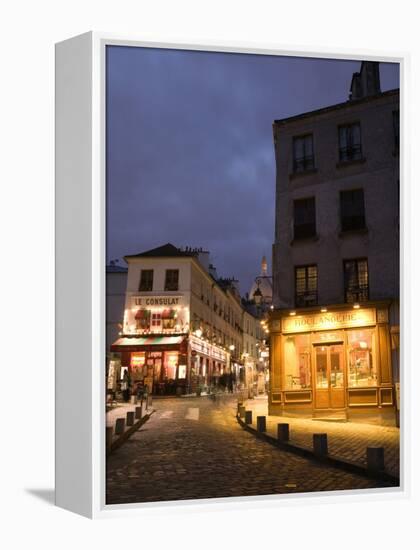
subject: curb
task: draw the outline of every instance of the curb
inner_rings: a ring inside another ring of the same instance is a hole
[[[369,478],[385,482],[391,486],[400,486],[400,481],[399,477],[394,476],[384,471],[375,471],[369,470],[365,467],[357,463],[345,460],[335,457],[329,455],[325,456],[318,456],[313,451],[308,448],[302,447],[286,442],[280,441],[265,432],[259,432],[254,428],[244,422],[238,413],[236,417],[239,424],[244,430],[252,434],[256,437],[284,451],[292,453],[305,458],[319,462],[322,464],[334,467],[348,472],[353,473]]]
[[[144,424],[147,422],[155,411],[153,408],[149,413],[145,414],[144,416],[127,429],[117,439],[113,440],[109,447],[107,449],[106,456],[109,456],[112,452],[118,448],[136,431]]]

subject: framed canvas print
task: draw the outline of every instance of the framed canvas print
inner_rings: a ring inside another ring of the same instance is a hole
[[[92,518],[155,505],[227,504],[244,505],[251,499],[344,498],[355,493],[363,500],[382,493],[392,497],[404,493],[407,473],[402,452],[405,418],[403,344],[404,300],[400,300],[400,196],[405,196],[402,83],[405,57],[222,45],[161,44],[88,33],[56,45],[56,256],[57,260],[56,397],[56,504]]]

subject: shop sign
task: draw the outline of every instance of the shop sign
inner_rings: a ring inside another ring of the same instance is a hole
[[[329,312],[325,313],[289,317],[282,320],[282,332],[286,334],[289,333],[296,333],[326,330],[361,327],[375,325],[376,323],[376,310],[373,308]]]
[[[138,296],[133,298],[134,305],[142,307],[153,306],[174,306],[179,305],[182,298],[182,296],[154,296],[140,297]]]

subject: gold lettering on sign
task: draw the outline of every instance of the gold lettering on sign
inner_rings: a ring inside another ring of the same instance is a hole
[[[333,312],[322,314],[318,314],[299,316],[282,319],[282,333],[296,333],[323,330],[329,330],[343,328],[347,328],[367,326],[376,324],[376,310],[372,308],[368,309],[352,310],[341,312]]]

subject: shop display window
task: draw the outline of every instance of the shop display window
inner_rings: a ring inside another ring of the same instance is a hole
[[[285,379],[286,389],[306,389],[311,387],[310,347],[310,336],[306,334],[300,335],[286,337],[284,341],[284,353]]]
[[[377,386],[377,373],[375,357],[375,341],[373,329],[366,329],[362,330],[356,330],[348,331],[348,387],[356,387]]]
[[[171,381],[176,379],[178,359],[178,352],[165,352],[164,357],[164,377]]]

